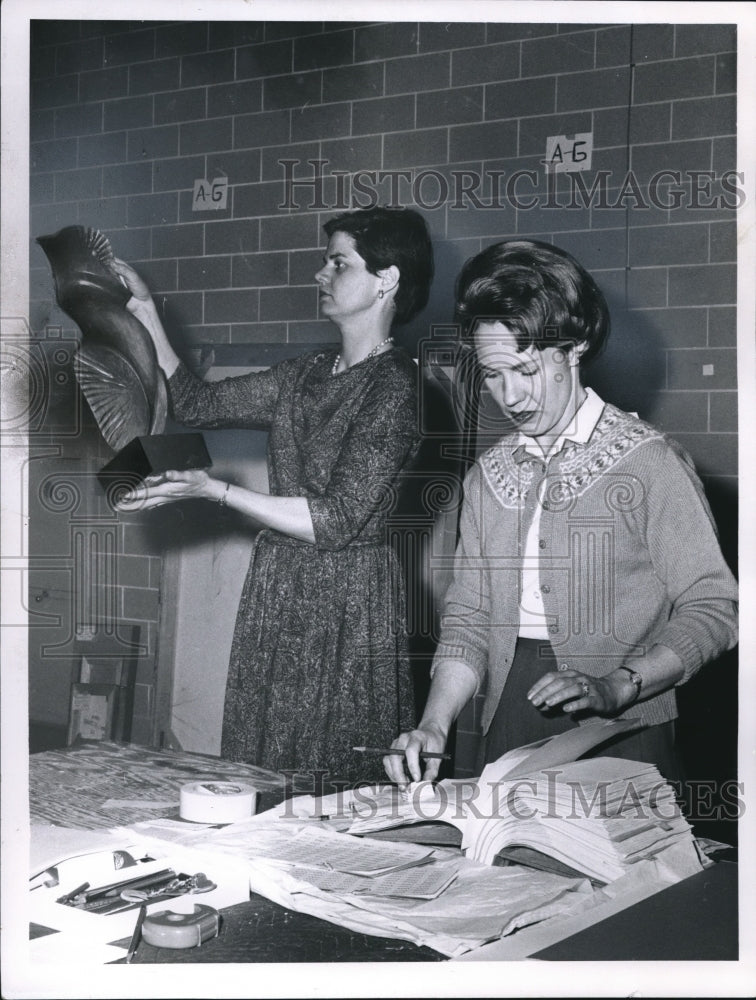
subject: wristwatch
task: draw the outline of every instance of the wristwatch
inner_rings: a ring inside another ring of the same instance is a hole
[[[630,679],[635,686],[636,690],[636,695],[631,704],[635,702],[639,697],[642,689],[643,679],[641,675],[630,667],[622,666],[617,669],[624,671],[628,674]]]

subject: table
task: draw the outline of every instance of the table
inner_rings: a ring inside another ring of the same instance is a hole
[[[738,961],[738,867],[730,862],[721,862],[611,916],[554,944],[533,953],[533,957],[548,960],[590,960],[599,954],[603,960]],[[659,933],[660,926],[666,928],[666,933]]]
[[[312,781],[304,777],[285,777],[275,772],[206,755],[173,750],[161,750],[114,742],[89,742],[78,746],[31,755],[29,773],[31,822],[95,830],[130,824],[159,817],[179,819],[175,805],[157,809],[113,806],[104,803],[145,799],[178,801],[181,786],[187,782],[221,780],[251,783],[261,791],[258,812],[271,807],[288,795],[313,793]],[[223,912],[223,935],[204,944],[201,949],[173,950],[141,944],[133,963],[192,962],[331,962],[444,961],[445,957],[430,949],[407,942],[356,933],[305,914],[290,911],[254,893],[249,902],[233,906]]]
[[[129,824],[158,816],[179,818],[176,806],[141,810],[104,803],[147,798],[178,802],[179,788],[189,780],[231,780],[251,782],[262,790],[261,809],[270,807],[287,795],[314,792],[307,778],[289,781],[274,772],[205,755],[111,743],[96,743],[33,755],[30,759],[30,807],[32,823],[48,823],[91,830]],[[566,918],[557,930],[536,925],[470,954],[470,961],[530,957],[546,960],[694,958],[727,959],[737,958],[737,865],[721,863],[627,908],[622,904],[576,918]],[[223,910],[223,933],[198,949],[178,951],[141,944],[134,963],[323,962],[438,962],[446,959],[433,950],[402,941],[363,935],[304,914],[290,911],[254,893],[249,901]]]
[[[174,950],[152,946],[141,942],[131,964],[185,963],[200,963],[355,962],[446,962],[446,957],[431,949],[395,939],[360,934],[305,914],[288,910],[253,892],[249,901],[226,908],[222,913],[222,934],[206,942],[198,949]],[[130,940],[116,942],[126,948]]]
[[[251,765],[234,763],[212,756],[165,749],[154,749],[133,744],[97,741],[31,755],[29,773],[30,818],[32,823],[46,823],[89,830],[103,829],[161,817],[179,819],[177,806],[138,809],[132,804],[121,807],[104,804],[143,799],[178,801],[181,786],[187,782],[221,780],[251,783],[262,792],[258,810],[269,808],[288,794],[312,792],[312,787],[304,780],[288,780],[280,774]]]

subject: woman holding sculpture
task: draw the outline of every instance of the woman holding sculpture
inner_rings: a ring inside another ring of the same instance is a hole
[[[376,777],[369,761],[356,760],[351,745],[367,739],[380,745],[414,723],[412,689],[404,626],[404,591],[397,559],[387,542],[386,526],[402,471],[417,449],[416,370],[411,358],[393,344],[392,326],[406,322],[426,305],[433,272],[432,248],[424,220],[414,211],[376,208],[343,214],[325,225],[329,243],[317,279],[321,314],[332,320],[341,334],[341,349],[306,354],[265,371],[211,383],[190,375],[169,344],[148,289],[131,267],[118,260],[113,265],[132,293],[128,308],[150,331],[166,378],[175,419],[191,427],[268,427],[269,496],[215,478],[203,471],[170,472],[131,491],[121,508],[147,508],[187,498],[201,498],[240,511],[260,526],[238,612],[227,681],[221,756],[274,769],[327,770],[334,776],[356,780]]]

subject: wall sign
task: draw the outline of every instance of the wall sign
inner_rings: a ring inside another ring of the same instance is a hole
[[[192,206],[192,211],[218,210],[227,208],[228,178],[224,176],[209,181],[205,179],[197,179],[194,183]]]
[[[591,170],[593,134],[589,133],[577,133],[571,136],[564,135],[548,137],[546,141],[546,150],[545,163],[547,172],[569,172]]]

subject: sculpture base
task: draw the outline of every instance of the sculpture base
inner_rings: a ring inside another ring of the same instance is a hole
[[[144,478],[171,470],[207,469],[213,464],[201,433],[187,433],[148,435],[134,438],[111,459],[97,474],[99,482],[114,503],[117,499],[117,494],[138,485]]]

